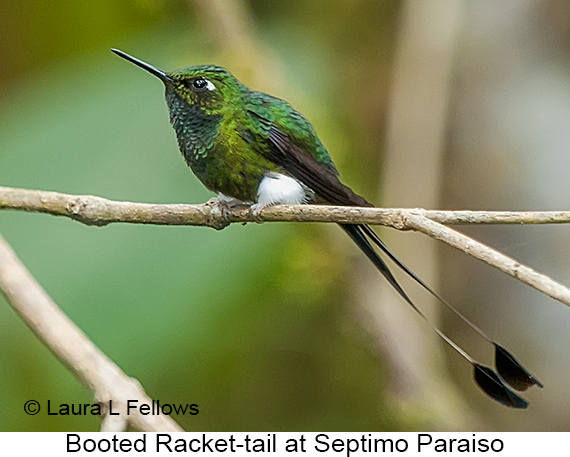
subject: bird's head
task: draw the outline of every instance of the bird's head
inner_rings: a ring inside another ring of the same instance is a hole
[[[218,114],[224,107],[232,105],[239,100],[243,87],[233,75],[224,68],[211,65],[207,65],[188,67],[171,72],[165,72],[153,66],[131,56],[119,50],[111,49],[114,53],[125,59],[146,70],[157,77],[165,84],[167,97],[174,97],[178,98],[176,106],[180,107],[182,101],[194,109],[198,107],[208,114]]]

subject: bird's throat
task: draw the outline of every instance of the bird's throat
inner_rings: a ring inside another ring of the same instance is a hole
[[[218,132],[218,127],[222,118],[221,115],[206,113],[198,104],[190,104],[177,94],[173,92],[166,91],[166,99],[170,112],[170,121],[176,133],[180,150],[189,165],[194,169],[197,162],[207,157],[209,151],[212,147]]]

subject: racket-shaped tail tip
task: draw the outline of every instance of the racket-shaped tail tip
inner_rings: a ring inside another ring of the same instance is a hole
[[[489,397],[506,406],[517,409],[523,409],[527,408],[529,403],[517,394],[505,384],[496,372],[489,368],[481,365],[477,363],[473,363],[474,369],[474,379],[477,384]]]
[[[495,343],[495,363],[497,371],[507,384],[518,391],[524,391],[533,386],[536,385],[542,388],[543,384],[539,381],[522,366],[511,353],[501,346]]]

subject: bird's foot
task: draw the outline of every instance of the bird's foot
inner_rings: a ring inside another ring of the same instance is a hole
[[[240,200],[233,198],[228,198],[224,196],[218,196],[218,203],[222,216],[225,220],[229,222],[229,217],[232,210],[242,208],[246,208],[250,206]]]
[[[261,217],[261,212],[265,207],[269,206],[269,205],[258,203],[254,203],[256,204],[251,205],[250,209],[252,214],[254,218],[257,223],[262,223],[263,221]]]

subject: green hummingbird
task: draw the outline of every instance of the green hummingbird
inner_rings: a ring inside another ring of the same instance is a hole
[[[254,215],[258,216],[263,208],[271,205],[316,203],[366,207],[374,206],[341,182],[338,171],[310,122],[287,102],[273,96],[253,90],[242,84],[226,69],[211,65],[191,66],[167,73],[117,49],[111,49],[114,53],[151,73],[163,82],[172,125],[175,130],[180,150],[187,163],[198,178],[209,190],[217,193],[224,209],[240,202],[251,206]],[[523,391],[533,385],[543,386],[508,351],[490,338],[486,334],[428,286],[393,254],[370,227],[364,224],[339,224],[403,299],[424,319],[429,322],[425,315],[409,298],[373,245],[432,295],[451,310],[495,348],[495,369],[480,364],[435,326],[430,323],[434,331],[473,365],[476,384],[494,400],[512,408],[526,408],[529,404],[512,389]]]

